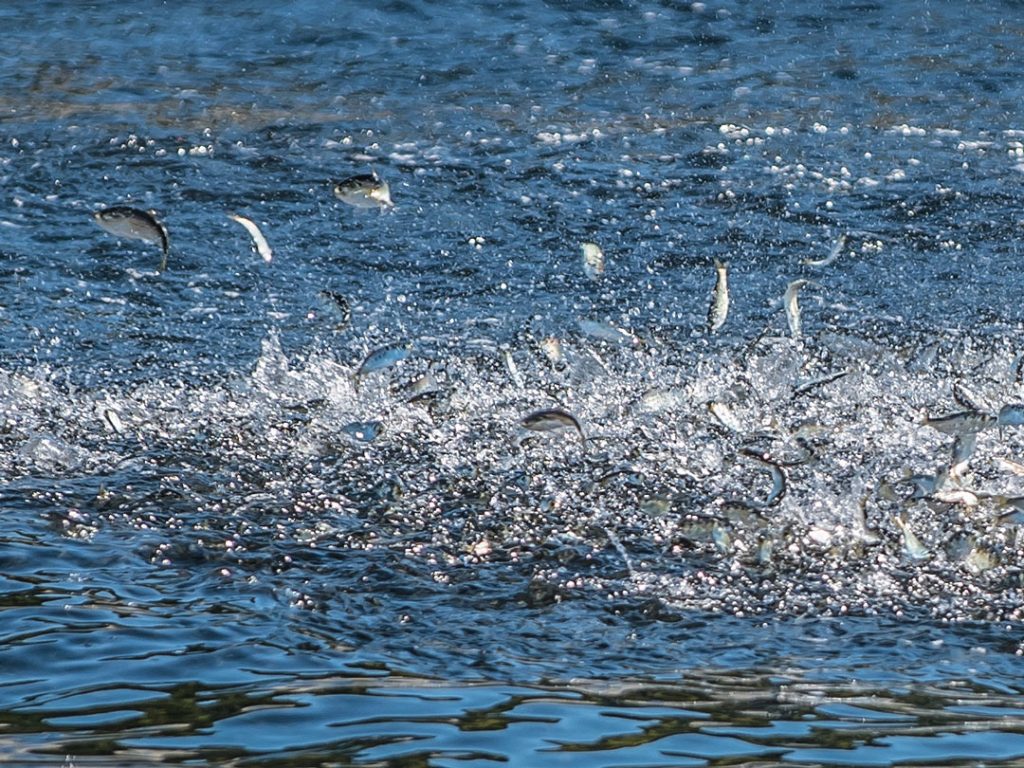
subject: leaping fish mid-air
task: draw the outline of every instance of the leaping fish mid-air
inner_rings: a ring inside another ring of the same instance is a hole
[[[368,174],[360,174],[349,177],[337,183],[334,187],[334,194],[337,198],[350,205],[360,208],[379,208],[383,210],[394,206],[390,196],[390,191],[388,183],[380,178],[374,170]]]
[[[708,317],[708,330],[713,333],[719,330],[724,324],[727,318],[729,307],[728,278],[727,274],[728,264],[715,258],[716,281]]]
[[[160,245],[162,249],[162,257],[159,271],[165,271],[169,247],[169,239],[167,231],[163,224],[157,219],[154,211],[146,211],[124,206],[114,206],[97,211],[93,215],[94,220],[104,230],[118,237],[141,240],[145,242]]]

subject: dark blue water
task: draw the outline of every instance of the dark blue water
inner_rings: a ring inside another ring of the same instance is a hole
[[[1024,434],[1011,416],[1024,397],[1021,254],[1024,88],[1018,58],[1024,27],[1019,4],[649,3],[235,3],[163,5],[16,3],[0,8],[0,445],[0,756],[9,763],[41,765],[435,766],[1012,765],[1024,762],[1024,542],[1012,513],[1024,490]],[[159,272],[159,247],[103,232],[91,213],[112,204],[154,210],[170,234],[169,269]],[[359,210],[332,196],[337,180],[373,170],[389,183],[394,210]],[[730,310],[721,331],[707,332],[716,258],[729,263]],[[578,419],[582,430],[524,430],[523,416],[556,407]],[[274,250],[266,264],[230,213],[255,220]],[[980,426],[943,433],[924,420],[968,410]],[[600,244],[607,268],[593,280],[583,270],[581,243]],[[799,278],[802,334],[793,334],[783,296]],[[357,374],[368,354],[384,347],[393,364]],[[320,293],[344,296],[349,321]]]

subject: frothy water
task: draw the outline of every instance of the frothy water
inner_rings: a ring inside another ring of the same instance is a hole
[[[1014,116],[1021,92],[1010,51],[1018,30],[994,10],[795,9],[757,16],[741,5],[616,4],[431,8],[408,2],[324,11],[302,2],[256,14],[182,5],[159,17],[90,9],[74,20],[45,5],[1,12],[14,33],[1,78],[0,214],[3,345],[0,349],[1,580],[0,743],[14,761],[47,764],[201,764],[512,765],[1009,764],[1021,758],[1022,534],[1024,436],[1017,188],[1024,152]],[[155,210],[171,236],[167,271],[159,273],[159,248],[100,231],[90,213],[110,204]],[[389,184],[394,210],[353,209],[331,194],[340,178],[374,171]],[[717,260],[729,263],[730,311],[721,329],[707,330]],[[229,213],[254,221],[274,253],[269,262]],[[800,333],[783,296],[799,280]],[[603,271],[581,256],[584,242],[601,247]]]

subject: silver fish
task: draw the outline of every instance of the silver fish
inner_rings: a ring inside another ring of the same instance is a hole
[[[867,496],[863,496],[854,509],[854,514],[853,531],[864,544],[869,545],[876,545],[882,540],[877,531],[869,526],[867,519],[866,510]]]
[[[390,196],[390,191],[388,183],[382,180],[375,171],[369,174],[358,174],[345,179],[337,183],[334,188],[334,193],[337,198],[350,205],[361,208],[375,208],[386,209],[394,206]]]
[[[809,380],[795,387],[793,391],[793,397],[795,398],[807,393],[818,387],[824,386],[851,374],[851,370],[844,370],[838,372],[829,374],[821,377]]]
[[[392,366],[407,358],[409,351],[409,346],[403,345],[378,348],[366,356],[355,373],[355,377],[357,381],[369,374]]]
[[[904,552],[908,558],[914,561],[921,561],[929,558],[931,554],[928,550],[921,542],[911,528],[905,512],[902,512],[894,517],[894,522],[900,530],[903,536]]]
[[[580,329],[585,335],[615,344],[637,346],[641,343],[638,337],[624,330],[603,322],[582,319],[577,322]]]
[[[533,412],[521,418],[521,426],[528,430],[538,432],[549,432],[569,428],[575,428],[582,442],[586,440],[583,430],[578,420],[572,414],[560,409],[541,409]]]
[[[767,469],[771,474],[773,483],[772,488],[767,497],[759,506],[765,508],[777,505],[785,496],[787,489],[787,476],[784,470],[778,463],[771,461],[754,451],[743,449],[741,454],[757,462]]]
[[[591,242],[582,243],[582,257],[583,269],[587,277],[593,280],[597,279],[605,272],[605,257],[603,252],[599,245]]]
[[[511,353],[507,348],[502,353],[506,367],[513,382],[519,389],[525,389],[525,382]]]
[[[1002,469],[1018,476],[1024,476],[1024,463],[1022,463],[1001,457],[997,457],[996,462],[1000,467]]]
[[[707,403],[708,411],[713,415],[720,425],[730,432],[739,433],[743,433],[743,428],[732,409],[725,403],[718,401],[711,401]]]
[[[544,339],[540,342],[540,346],[551,365],[557,370],[564,369],[566,362],[561,342],[558,338],[552,336]]]
[[[835,262],[845,246],[847,235],[842,233],[833,245],[828,256],[825,258],[817,260],[813,259],[804,259],[801,263],[808,266],[819,267],[829,266]]]
[[[724,324],[727,318],[729,307],[728,276],[727,278],[728,264],[715,258],[716,280],[708,316],[708,328],[711,333],[718,331]]]
[[[798,302],[798,294],[801,289],[808,285],[814,285],[811,281],[804,279],[798,279],[791,282],[788,286],[784,296],[784,304],[791,335],[795,338],[799,338],[802,332],[801,319],[801,314]]]
[[[169,238],[166,228],[157,218],[154,211],[146,211],[124,206],[115,206],[95,212],[92,217],[102,229],[118,237],[141,240],[145,242],[160,245],[162,249],[161,271],[165,271],[169,247]]]
[[[960,479],[967,470],[969,461],[975,450],[977,442],[978,432],[969,432],[957,435],[953,443],[951,464],[949,470],[949,477],[953,479]]]
[[[345,327],[350,323],[351,317],[351,307],[346,297],[341,294],[327,289],[319,291],[318,296],[323,302],[331,313],[335,316],[337,329],[341,329]]]
[[[972,433],[977,433],[996,425],[997,421],[996,417],[979,411],[969,410],[936,417],[925,417],[921,423],[945,434],[954,435],[960,435]]]
[[[117,411],[109,407],[102,410],[102,417],[104,422],[108,429],[118,435],[124,434],[124,429],[122,421]]]
[[[243,216],[235,214],[228,214],[229,218],[243,226],[249,234],[253,241],[254,247],[265,263],[271,263],[272,259],[272,251],[266,239],[257,225],[251,220]]]
[[[989,412],[993,410],[992,405],[960,382],[954,382],[951,388],[953,397],[957,404],[966,410],[970,410],[982,412]]]

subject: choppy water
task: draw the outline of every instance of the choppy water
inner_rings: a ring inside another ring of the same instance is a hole
[[[1020,198],[1024,148],[1018,56],[1024,25],[1017,3],[752,7],[744,3],[268,4],[223,3],[153,8],[14,3],[0,10],[5,35],[0,54],[0,443],[0,754],[22,764],[689,766],[694,765],[1009,765],[1024,762],[1024,544],[1007,499],[1024,496],[1022,427],[982,423],[973,453],[949,478],[954,439],[921,421],[974,408],[989,417],[1024,400]],[[157,247],[104,234],[90,214],[108,204],[155,209],[171,233],[170,269],[159,274]],[[337,179],[374,169],[389,182],[396,207],[382,214],[347,207],[330,193]],[[730,264],[731,312],[719,333],[706,331],[716,257]],[[527,432],[520,419],[545,407],[576,416],[583,431]],[[275,252],[266,265],[228,212],[256,220]],[[790,281],[801,278],[802,337],[792,338],[782,298]],[[584,274],[580,245],[600,243],[608,266],[595,280]],[[370,352],[397,349],[394,364],[355,376]],[[352,310],[347,323],[320,291],[342,294]],[[565,361],[549,359],[550,339],[560,341]]]

